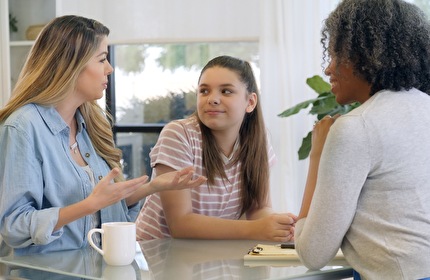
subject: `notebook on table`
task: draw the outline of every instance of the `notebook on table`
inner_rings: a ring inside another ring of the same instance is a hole
[[[244,255],[244,264],[247,266],[254,266],[263,265],[280,266],[300,264],[300,260],[296,250],[294,248],[293,244],[289,243],[281,246],[281,244],[259,244],[249,249],[248,253]],[[333,260],[343,260],[344,257],[340,249],[335,256]]]

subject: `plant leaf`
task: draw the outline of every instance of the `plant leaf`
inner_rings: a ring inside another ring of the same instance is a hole
[[[288,117],[297,113],[301,110],[306,108],[312,104],[312,107],[308,114],[316,115],[318,121],[326,115],[330,115],[333,116],[337,114],[345,114],[361,105],[358,103],[343,105],[338,104],[334,95],[331,91],[331,86],[319,76],[317,75],[307,79],[306,82],[314,91],[318,93],[318,97],[313,99],[302,102],[286,110],[277,116],[284,117]],[[303,138],[301,146],[298,152],[299,160],[306,159],[309,155],[312,143],[312,131],[311,131]]]
[[[323,80],[319,75],[316,75],[312,77],[307,79],[306,78],[306,83],[316,92],[319,94],[325,93],[327,92],[331,92],[331,85]]]
[[[334,94],[319,100],[315,103],[309,113],[312,114],[326,114],[333,110],[335,108],[339,106],[341,106],[336,102]]]
[[[299,160],[302,160],[307,158],[310,152],[311,148],[312,135],[312,131],[308,133],[306,137],[303,138],[301,147],[299,148],[298,153]]]
[[[296,114],[301,110],[306,108],[311,104],[317,101],[319,99],[317,98],[313,99],[312,99],[305,101],[304,101],[292,107],[287,109],[278,115],[280,117],[288,117],[292,115]]]

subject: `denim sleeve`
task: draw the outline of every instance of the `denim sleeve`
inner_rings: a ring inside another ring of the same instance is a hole
[[[128,221],[133,222],[135,222],[140,211],[141,207],[142,206],[140,202],[137,203],[128,208]]]
[[[35,244],[47,244],[60,237],[63,231],[52,232],[58,220],[59,208],[47,208],[42,210],[44,184],[43,180],[42,163],[35,148],[34,140],[25,129],[20,129],[11,125],[0,125],[0,232],[4,240],[10,247],[20,248]]]

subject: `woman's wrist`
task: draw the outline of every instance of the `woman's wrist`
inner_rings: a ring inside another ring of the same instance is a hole
[[[82,210],[86,213],[86,215],[94,214],[96,212],[100,210],[100,208],[96,205],[100,205],[97,202],[93,201],[92,200],[91,196],[88,197],[80,202],[81,204],[80,206]]]
[[[158,191],[162,191],[160,190],[156,190],[158,189],[154,186],[154,182],[152,180],[142,186],[143,187],[146,189],[147,193],[147,195],[150,195]]]

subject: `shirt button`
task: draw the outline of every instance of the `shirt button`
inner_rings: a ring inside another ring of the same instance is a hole
[[[99,178],[97,179],[102,180],[103,176],[102,177],[101,175],[97,177]]]
[[[91,154],[87,153],[86,152],[85,157],[89,158],[91,156],[89,155]]]

